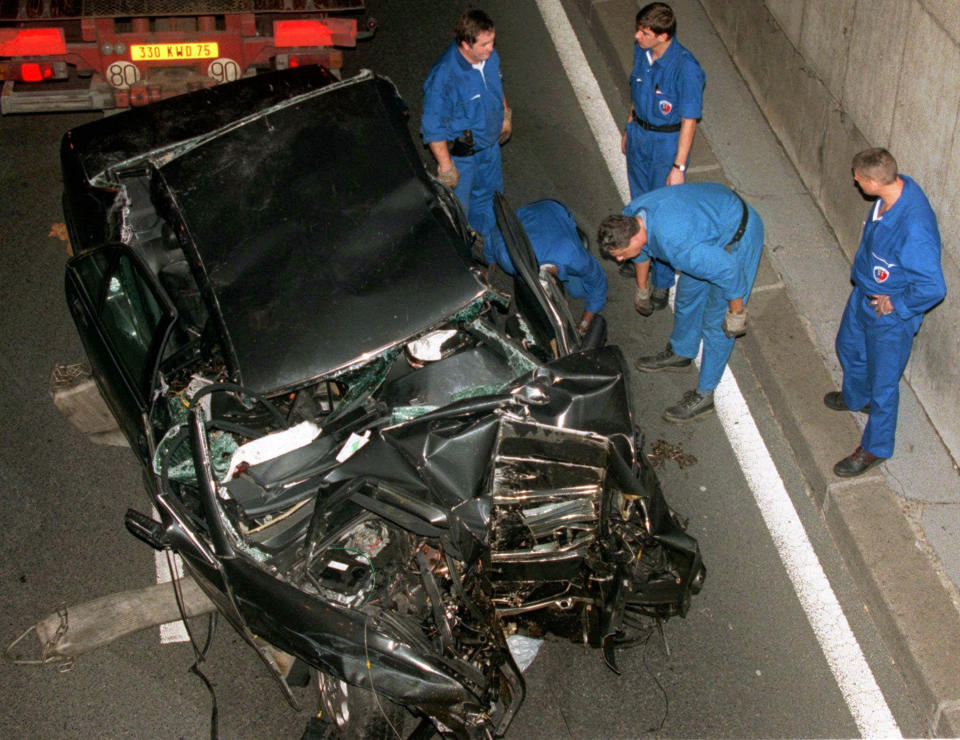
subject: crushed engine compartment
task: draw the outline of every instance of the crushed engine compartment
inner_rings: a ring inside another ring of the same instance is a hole
[[[217,480],[216,515],[226,532],[236,560],[247,579],[253,567],[285,587],[263,586],[273,604],[257,604],[263,595],[237,600],[240,612],[256,634],[276,633],[278,604],[287,603],[279,647],[345,683],[372,691],[463,736],[503,733],[523,698],[523,680],[506,643],[508,635],[552,636],[600,647],[609,666],[616,671],[615,649],[640,642],[661,619],[685,614],[705,575],[696,544],[663,499],[655,473],[635,451],[630,422],[610,414],[624,392],[621,354],[610,347],[545,363],[494,393],[469,395],[440,407],[422,408],[400,420],[385,404],[358,404],[364,424],[329,425],[352,393],[344,384],[328,415],[263,435],[254,443],[303,431],[293,448],[259,461],[242,434],[303,406],[291,398],[264,411],[270,400],[260,398],[244,420],[237,397],[212,409],[229,409],[230,422],[212,416],[204,425],[211,441],[210,474]],[[212,539],[209,514],[195,488],[197,455],[187,452],[187,420],[159,446],[155,462],[160,478]],[[194,396],[188,415],[202,417],[207,392]],[[392,374],[388,366],[371,373],[381,385]],[[458,351],[476,348],[460,338]]]

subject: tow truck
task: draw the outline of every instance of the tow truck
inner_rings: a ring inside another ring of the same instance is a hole
[[[188,3],[181,0],[0,0],[0,110],[1,114],[90,110],[110,111],[137,106],[265,71],[285,69],[310,64],[321,64],[337,74],[342,65],[342,50],[375,33],[376,21],[366,16],[365,0],[204,0]]]

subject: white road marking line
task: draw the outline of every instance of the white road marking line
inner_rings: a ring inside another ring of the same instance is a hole
[[[591,70],[580,45],[559,0],[537,0],[537,4],[570,83],[575,93],[595,139],[598,144],[603,158],[617,188],[622,201],[626,203],[630,201],[625,158],[622,152],[622,131],[617,125],[598,83]]]
[[[903,737],[825,574],[735,379],[728,366],[714,395],[717,413],[808,620],[860,732],[863,737]]]
[[[183,620],[158,625],[161,644],[185,642],[190,640]],[[172,579],[165,553],[157,551],[155,555],[156,577],[158,583],[170,582]],[[183,577],[183,567],[179,557],[175,555],[174,560],[179,577]]]
[[[751,291],[751,296],[761,293],[777,290],[783,290],[785,286],[784,282],[778,278],[777,282],[764,285],[758,285],[755,283]]]
[[[719,165],[710,164],[704,165],[691,166],[687,168],[687,174],[701,174],[709,172],[722,172],[722,169]]]
[[[789,577],[849,709],[862,735],[866,737],[902,737],[901,733],[819,562],[767,448],[731,371],[726,368],[715,394],[717,412]],[[625,160],[620,149],[620,132],[559,0],[537,0],[537,4],[564,68],[624,202],[628,202]]]
[[[159,625],[160,640],[162,644],[170,643],[185,642],[189,639],[184,622],[181,620]],[[156,583],[166,583],[171,581],[172,577],[168,563],[166,552],[154,551]],[[180,557],[174,553],[173,560],[179,577],[183,577],[183,566]],[[159,519],[159,514],[154,506],[152,513],[153,519]]]

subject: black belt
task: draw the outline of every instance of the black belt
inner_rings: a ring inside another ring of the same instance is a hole
[[[681,123],[661,125],[654,125],[640,118],[639,117],[634,109],[632,109],[633,121],[635,123],[645,130],[664,133],[673,133],[681,131]]]
[[[453,140],[447,142],[450,155],[458,157],[467,157],[472,156],[480,149],[475,146],[475,142],[472,130],[466,129],[462,135]]]
[[[730,253],[732,245],[739,241],[744,234],[748,222],[749,214],[748,207],[745,201],[738,194],[734,193],[740,202],[742,207],[742,216],[737,230],[732,238],[723,248]]]

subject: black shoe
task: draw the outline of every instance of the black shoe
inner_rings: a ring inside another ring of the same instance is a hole
[[[651,373],[655,372],[666,371],[685,372],[689,370],[692,365],[692,359],[677,355],[673,352],[670,344],[668,344],[665,350],[651,356],[640,357],[635,363],[636,368],[643,372],[647,372]]]
[[[669,289],[661,289],[653,288],[650,299],[653,310],[655,311],[664,309],[668,304]]]
[[[825,395],[823,400],[826,407],[832,410],[841,411],[850,410],[844,402],[842,392],[836,391],[832,391]],[[861,413],[869,413],[870,409],[870,405],[869,403],[859,410]]]
[[[632,278],[635,277],[636,272],[633,261],[625,261],[620,264],[618,271],[619,275]]]
[[[886,458],[878,457],[864,451],[859,445],[852,454],[835,464],[833,471],[838,477],[854,477],[866,472],[872,468],[884,462]]]
[[[663,413],[663,418],[669,422],[679,423],[696,420],[715,411],[712,392],[703,396],[695,391],[687,391],[679,403],[666,409]]]

